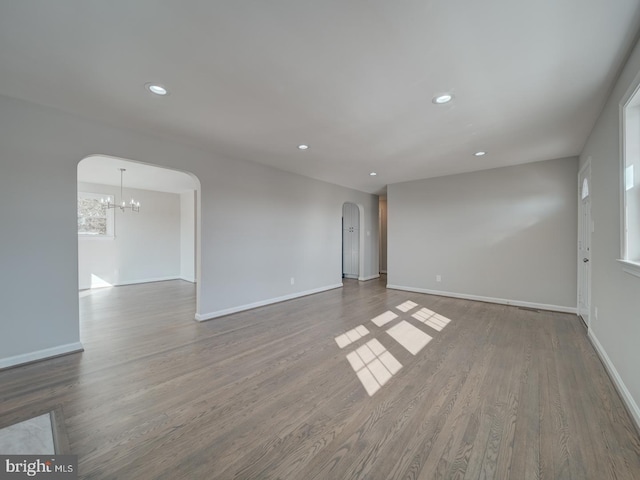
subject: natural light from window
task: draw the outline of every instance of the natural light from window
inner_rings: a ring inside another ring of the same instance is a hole
[[[113,285],[102,278],[94,274],[91,274],[91,289],[96,288],[113,287]]]
[[[114,224],[113,217],[114,211],[106,208],[103,201],[106,196],[95,193],[78,192],[77,205],[78,235],[89,237],[113,237],[114,229]]]
[[[584,178],[582,187],[581,192],[581,199],[584,200],[589,196],[589,183],[587,178]]]
[[[400,347],[415,357],[433,339],[433,332],[441,332],[451,321],[450,319],[411,300],[407,300],[393,307],[401,314],[388,310],[370,320],[374,326],[371,330],[364,325],[359,325],[333,338],[340,349],[349,348],[350,352],[346,355],[346,359],[357,376],[368,395],[372,396],[397,374],[403,365],[377,338],[370,338],[369,335],[377,336],[387,343],[390,338],[396,341],[390,344],[392,349],[401,354]],[[424,324],[432,335],[427,334],[420,324]],[[416,327],[415,321],[419,322]],[[371,324],[366,324],[371,328]]]
[[[636,83],[635,89],[626,96],[626,100],[622,104],[623,139],[621,169],[621,206],[622,210],[621,247],[621,259],[625,271],[640,276],[640,180],[640,130],[640,89]]]

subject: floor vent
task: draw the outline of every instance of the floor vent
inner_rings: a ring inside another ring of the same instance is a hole
[[[518,309],[528,311],[539,313],[540,313],[540,310],[534,308],[526,307],[518,307]]]

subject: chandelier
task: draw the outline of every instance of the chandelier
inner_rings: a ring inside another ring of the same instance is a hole
[[[110,195],[105,198],[101,198],[100,202],[105,208],[112,209],[119,208],[123,213],[127,208],[134,212],[140,212],[140,201],[135,201],[132,197],[128,204],[125,202],[123,194],[123,175],[126,169],[120,167],[120,198],[121,202],[116,204],[114,198],[114,203],[110,203],[112,199]]]

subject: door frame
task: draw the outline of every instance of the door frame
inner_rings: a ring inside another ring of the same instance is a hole
[[[364,209],[362,205],[356,202],[348,200],[344,200],[341,205],[340,209],[340,213],[342,221],[341,226],[341,273],[344,273],[344,216],[344,205],[348,203],[356,206],[358,210],[358,226],[359,230],[358,241],[358,272],[357,279],[360,281],[364,281],[364,258],[365,260],[364,251],[365,246],[364,215]],[[343,275],[342,278],[346,278]]]
[[[592,261],[591,240],[592,233],[591,204],[592,187],[591,176],[591,157],[588,157],[584,165],[579,169],[578,176],[578,227],[577,250],[577,313],[583,320],[588,330],[591,326],[591,269]],[[582,200],[583,180],[586,177],[589,191],[586,199]],[[587,244],[588,258],[583,256],[582,251],[583,241]],[[584,228],[583,222],[585,205],[587,205],[587,226]],[[585,308],[581,308],[582,303],[581,299],[586,297]],[[586,289],[586,291],[583,291],[583,282]],[[586,263],[583,258],[587,258]],[[586,279],[582,278],[586,274]]]

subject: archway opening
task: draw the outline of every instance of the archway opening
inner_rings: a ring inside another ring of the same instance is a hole
[[[152,287],[157,282],[183,282],[182,291],[191,292],[187,297],[198,309],[200,263],[199,248],[200,217],[199,213],[200,181],[191,173],[104,155],[90,155],[77,164],[78,219],[78,285],[80,306],[85,297],[99,293],[106,299],[104,288],[147,284]]]

